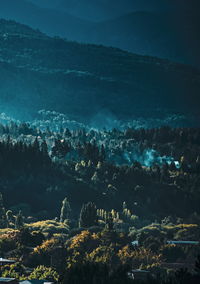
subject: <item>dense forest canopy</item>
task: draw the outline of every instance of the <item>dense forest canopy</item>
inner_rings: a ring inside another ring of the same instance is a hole
[[[131,279],[130,268],[148,270],[152,283],[176,283],[199,283],[199,245],[187,245],[183,246],[167,243],[170,240],[194,241],[198,244],[200,219],[199,203],[200,169],[200,129],[163,126],[155,128],[137,128],[94,129],[74,121],[66,120],[66,116],[55,112],[41,110],[39,113],[42,118],[29,123],[11,120],[6,114],[1,114],[0,135],[0,206],[0,252],[5,257],[9,256],[16,260],[21,259],[20,263],[13,264],[9,267],[3,266],[0,272],[3,277],[9,276],[21,279],[34,279],[38,277],[65,283],[72,283],[78,270],[79,280],[86,279],[86,283],[95,283],[95,277],[100,277],[103,283],[141,283]],[[187,269],[174,273],[176,267],[174,263],[181,261]],[[55,122],[49,124],[47,117]],[[32,267],[31,272],[25,267]]]
[[[110,207],[113,201],[114,209],[119,209],[123,201],[127,201],[132,210],[135,214],[152,221],[156,219],[160,220],[166,216],[170,215],[174,217],[187,218],[195,212],[199,213],[198,203],[199,173],[200,158],[199,154],[200,132],[198,128],[171,128],[167,126],[152,129],[144,128],[133,129],[133,128],[105,130],[90,129],[72,121],[67,124],[71,129],[63,127],[63,116],[57,113],[41,111],[40,114],[56,117],[57,127],[43,124],[46,120],[40,120],[30,123],[8,122],[0,125],[1,142],[0,146],[1,154],[1,173],[2,191],[5,195],[5,200],[9,206],[15,206],[20,203],[26,203],[30,213],[46,210],[46,214],[51,217],[56,211],[61,201],[66,195],[72,200],[72,204],[75,208],[74,214],[84,202],[90,200],[101,206],[102,202],[106,209]],[[12,192],[13,196],[12,200],[6,198],[7,191]],[[49,202],[52,204],[48,212]],[[191,201],[188,207],[188,197]],[[57,198],[55,203],[55,194]]]

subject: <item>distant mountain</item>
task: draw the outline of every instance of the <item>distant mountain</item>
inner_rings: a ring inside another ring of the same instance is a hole
[[[99,23],[92,27],[89,33],[91,42],[102,44],[109,46],[114,46],[136,53],[146,55],[155,56],[198,66],[200,66],[200,58],[199,54],[200,46],[200,39],[197,27],[200,26],[200,19],[190,11],[185,12],[187,13],[181,15],[177,18],[173,12],[165,12],[160,13],[154,12],[134,12],[115,19]]]
[[[27,0],[41,7],[49,8],[53,8],[61,11],[65,11],[77,17],[83,18],[87,19],[91,21],[102,21],[121,16],[127,13],[138,11],[157,11],[169,9],[169,8],[173,2],[173,6],[175,1],[171,2],[167,0],[159,0],[117,0],[119,1],[113,0],[55,0]]]
[[[200,4],[199,0],[142,0],[92,0],[26,0],[33,3],[40,7],[54,9],[67,12],[79,18],[83,18],[92,21],[103,21],[108,20],[119,17],[129,13],[141,11],[146,12],[166,12],[173,11],[177,17],[184,11],[199,12]]]
[[[44,9],[37,6],[25,0],[0,0],[0,18],[6,18],[4,19],[14,20],[24,24],[30,25],[31,27],[39,29],[48,34],[54,36],[61,36],[66,37],[72,40],[80,40],[85,33],[91,25],[88,21],[77,18],[65,12],[55,10],[51,9]]]
[[[78,1],[66,1],[62,0],[53,2],[30,0],[38,5],[36,5],[27,0],[0,0],[0,18],[12,19],[40,30],[52,36],[60,36],[72,40],[88,43],[101,44],[121,48],[125,50],[144,55],[154,56],[200,67],[200,56],[199,58],[200,43],[199,30],[200,22],[197,10],[181,8],[179,13],[174,10],[167,9],[163,3],[159,5],[157,0],[149,5],[149,1],[144,0],[140,1],[125,0],[126,5],[122,6],[122,2],[120,1],[113,5],[113,1],[108,1],[100,0],[94,1],[90,0]],[[116,15],[123,14],[130,9],[138,10],[140,6],[145,10],[129,13],[113,19],[96,23],[81,19],[76,16],[83,16],[81,12],[91,12],[91,18],[97,13],[104,15],[108,13],[106,18]],[[39,8],[39,4],[50,8]]]
[[[1,20],[0,25],[0,112],[5,111],[9,114],[13,114],[32,115],[39,109],[46,109],[55,110],[83,120],[90,120],[99,113],[106,114],[110,113],[117,118],[131,118],[135,116],[144,116],[148,117],[157,115],[156,110],[160,109],[160,113],[167,111],[174,113],[179,112],[189,114],[199,113],[200,72],[194,68],[151,57],[140,56],[117,49],[94,45],[79,44],[74,42],[70,42],[57,38],[51,38],[37,31],[32,30],[28,27],[11,21]]]

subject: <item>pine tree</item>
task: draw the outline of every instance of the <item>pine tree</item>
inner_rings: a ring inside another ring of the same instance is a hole
[[[42,141],[44,142],[42,142],[40,147],[41,155],[43,163],[44,164],[46,165],[47,164],[50,162],[50,158],[48,152],[48,146],[45,140]]]
[[[83,204],[80,214],[79,225],[81,227],[87,228],[89,227],[98,225],[98,222],[97,209],[95,204],[91,202],[90,202],[86,204]]]
[[[111,212],[109,212],[107,217],[106,220],[106,229],[110,230],[109,231],[113,230],[114,225],[113,221],[113,217]]]
[[[67,198],[65,198],[62,202],[61,212],[60,217],[60,222],[64,223],[66,221],[64,220],[68,220],[70,217],[71,209],[70,204]]]
[[[42,143],[41,144],[41,148],[40,146],[41,150],[41,151],[44,156],[48,156],[48,148],[47,144],[45,140],[44,139]]]
[[[14,219],[13,212],[10,210],[9,210],[6,212],[6,216],[8,224],[11,223],[15,222],[14,221]]]
[[[0,195],[0,228],[6,228],[7,226],[7,221],[5,209],[3,203],[3,198],[1,192]]]
[[[102,162],[106,160],[106,153],[104,145],[101,146],[100,155],[100,159]]]
[[[33,148],[35,152],[35,153],[39,153],[40,149],[39,143],[37,138],[35,138],[35,139],[32,146],[33,146]]]
[[[15,228],[17,229],[21,229],[24,225],[23,218],[21,210],[20,210],[16,217],[15,218]]]

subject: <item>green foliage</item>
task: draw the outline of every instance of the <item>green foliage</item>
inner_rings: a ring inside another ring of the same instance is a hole
[[[48,281],[57,282],[59,278],[59,276],[57,272],[53,268],[49,267],[45,267],[44,265],[39,265],[41,266],[36,267],[33,271],[29,276],[29,279],[33,279],[44,280]]]
[[[88,228],[94,226],[96,226],[98,223],[97,209],[95,204],[91,202],[88,203],[83,205],[80,213],[79,226],[84,228]]]
[[[1,238],[0,241],[0,255],[3,256],[8,252],[15,249],[16,245],[15,241],[13,239],[7,238]]]
[[[6,228],[7,226],[7,220],[6,213],[3,203],[3,198],[1,192],[0,195],[0,228]]]
[[[26,270],[24,266],[19,263],[14,263],[16,264],[6,265],[1,267],[1,277],[10,278],[15,278],[19,280],[24,280],[26,274]]]
[[[63,223],[57,222],[54,220],[46,220],[42,221],[39,221],[34,223],[28,224],[27,225],[28,228],[32,231],[39,231],[43,233],[52,233],[52,234],[56,233],[60,233],[67,234],[69,230],[69,228],[67,224]]]
[[[21,229],[24,225],[24,223],[22,213],[20,210],[19,212],[15,218],[15,229]]]
[[[45,238],[43,234],[40,232],[33,231],[32,233],[28,227],[23,227],[16,233],[15,240],[20,246],[35,246],[39,245],[43,242]]]
[[[60,222],[63,223],[66,221],[64,220],[69,220],[70,218],[71,209],[70,204],[67,198],[65,198],[62,203],[60,218]]]
[[[7,221],[9,226],[11,226],[15,223],[15,219],[12,211],[10,210],[9,209],[6,213],[6,215]]]
[[[169,262],[174,263],[178,261],[183,260],[186,258],[186,253],[184,252],[184,248],[180,246],[174,245],[172,245],[168,244],[170,245],[166,245],[160,248],[162,249],[160,250],[162,254],[164,259],[165,259]]]

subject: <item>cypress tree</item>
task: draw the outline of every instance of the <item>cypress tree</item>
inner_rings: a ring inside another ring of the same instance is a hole
[[[8,224],[11,223],[13,223],[15,219],[14,220],[13,212],[10,210],[9,209],[6,213],[6,217]]]
[[[0,195],[0,228],[6,228],[7,226],[7,222],[6,213],[3,203],[3,198],[1,192]]]
[[[80,214],[79,225],[81,227],[87,228],[89,227],[98,225],[98,222],[97,209],[95,204],[91,202],[90,202],[86,204],[83,204]]]
[[[19,229],[23,228],[24,225],[23,218],[21,210],[20,210],[16,217],[15,218],[15,228],[18,229]]]
[[[41,148],[40,146],[41,150],[41,151],[44,156],[48,156],[48,148],[47,144],[45,140],[44,139],[42,143],[41,144]]]
[[[109,231],[113,230],[114,225],[113,221],[113,217],[111,213],[112,212],[109,212],[107,217],[106,220],[106,227],[105,225],[106,229],[108,229]]]
[[[65,198],[62,202],[61,212],[60,217],[60,222],[62,222],[62,223],[66,220],[70,218],[71,209],[70,204],[67,198]]]

